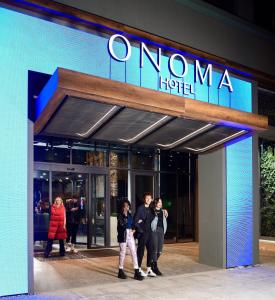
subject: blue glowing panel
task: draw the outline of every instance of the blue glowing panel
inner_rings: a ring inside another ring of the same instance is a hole
[[[148,55],[144,54],[144,64],[142,68],[141,69],[141,86],[144,87],[156,90],[158,90],[159,78],[159,74],[150,60],[147,56]],[[151,52],[154,59],[157,63],[157,54],[152,52]]]
[[[182,74],[184,70],[183,69],[183,63],[179,60],[174,60],[174,64],[173,64],[175,72],[178,74]],[[171,90],[171,93],[176,95],[183,96],[182,87],[182,85],[180,85],[180,88],[174,89]],[[183,78],[180,78],[175,76],[171,74],[171,79],[175,80],[181,84],[183,83]]]
[[[195,99],[204,102],[208,102],[209,98],[209,93],[208,95],[209,89],[207,82],[207,78],[203,84],[202,84],[199,79],[195,84],[195,90],[196,92]],[[205,69],[206,68],[201,67],[202,75],[204,75]]]
[[[213,69],[212,78],[212,84],[209,88],[209,103],[210,103],[218,105],[219,103],[219,95],[218,86],[220,81],[221,73],[214,70]]]
[[[252,100],[251,102],[252,96],[252,85],[251,83],[247,81],[241,80],[238,78],[231,76],[231,80],[234,90],[231,94],[231,108],[237,109],[242,111],[251,112],[252,112]]]
[[[193,84],[193,85],[195,88],[194,79],[194,65],[189,63],[188,64],[188,72],[184,78],[184,80],[183,78],[184,83]],[[185,97],[195,99],[195,95],[190,93],[184,95]],[[196,91],[196,89],[194,88],[195,93]]]
[[[223,86],[218,90],[219,94],[219,105],[227,107],[230,107],[230,100],[231,94],[227,86]]]
[[[36,107],[35,115],[35,119],[36,121],[46,106],[49,100],[54,93],[57,87],[58,83],[58,73],[57,69],[53,75],[52,75],[47,83],[44,87],[36,101],[36,104],[35,109]]]
[[[132,46],[132,52],[131,59],[129,59],[126,63],[126,82],[130,84],[133,84],[139,86],[141,85],[141,75],[140,62],[139,57],[140,49],[137,47]]]
[[[159,77],[161,76],[163,80],[163,81],[167,82],[167,80],[170,80],[170,72],[168,66],[168,60],[169,60],[167,56],[162,55],[162,57],[161,64],[162,62],[161,72],[159,72]],[[171,88],[170,90],[169,84],[164,83],[160,86],[160,83],[159,85],[159,90],[163,92],[170,93],[171,93]]]
[[[248,137],[226,146],[227,190],[226,232],[227,242],[227,268],[239,266],[249,265],[253,263],[253,196],[252,192],[253,187],[252,170],[252,138]]]
[[[126,80],[126,62],[118,61],[112,58],[108,58],[111,60],[111,74],[110,78],[114,80],[125,82]],[[114,52],[118,58],[124,58],[127,53],[126,52],[126,48],[124,43],[122,43],[115,41],[114,40],[113,47]]]

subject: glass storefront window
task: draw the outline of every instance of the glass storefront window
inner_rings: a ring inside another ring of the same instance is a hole
[[[74,164],[78,164],[91,166],[98,167],[105,167],[106,165],[106,159],[107,155],[105,150],[100,150],[102,149],[97,150],[86,148],[80,148],[80,147],[76,149],[74,147],[72,150],[72,163]]]
[[[110,167],[115,168],[128,168],[128,151],[126,150],[111,150],[110,153],[109,159],[109,163]]]
[[[70,150],[67,145],[61,145],[55,146],[48,143],[42,143],[40,142],[34,145],[34,161],[44,162],[65,163],[70,163]]]
[[[36,250],[43,249],[45,245],[45,241],[47,241],[50,212],[50,208],[49,185],[49,171],[34,171],[33,192],[33,203],[34,221],[33,219],[34,225],[34,243],[35,241],[34,248]]]
[[[135,169],[154,170],[155,160],[154,150],[132,150],[131,155],[131,160],[132,168]]]
[[[111,215],[115,216],[117,214],[119,207],[120,202],[123,200],[128,199],[128,172],[127,170],[123,170],[111,169],[110,172],[110,197],[111,211]]]
[[[160,171],[166,171],[177,172],[182,171],[188,173],[189,167],[189,154],[187,153],[171,151],[161,151],[159,156],[160,162]]]
[[[167,220],[168,224],[167,231],[165,237],[167,239],[169,239],[173,241],[176,241],[177,235],[177,175],[175,174],[171,174],[161,173],[160,176],[160,196],[163,202],[163,207],[167,209],[169,214],[169,216]]]
[[[88,215],[88,210],[87,185],[88,175],[84,173],[53,172],[52,172],[52,197],[53,201],[57,196],[61,196],[65,205],[67,214],[68,216],[68,208],[69,210],[71,201],[74,200],[77,204],[74,206],[78,207],[77,216],[78,228],[76,242],[87,244],[87,231],[88,223],[87,225]],[[70,219],[69,217],[67,223],[68,225]]]

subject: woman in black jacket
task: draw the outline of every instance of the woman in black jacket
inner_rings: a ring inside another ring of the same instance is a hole
[[[127,277],[123,270],[126,253],[127,246],[129,247],[132,258],[133,263],[135,272],[134,275],[134,279],[143,280],[143,278],[140,273],[139,270],[137,258],[136,248],[135,244],[134,235],[135,230],[133,217],[130,212],[130,202],[127,200],[123,200],[121,210],[116,218],[118,219],[117,226],[118,236],[117,236],[120,249],[119,260],[119,267],[118,278],[124,279],[128,278]]]

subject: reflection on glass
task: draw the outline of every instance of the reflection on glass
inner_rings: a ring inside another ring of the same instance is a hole
[[[33,201],[34,223],[34,243],[35,241],[34,248],[36,250],[42,250],[45,246],[45,241],[47,241],[49,221],[50,204],[49,197],[49,172],[45,171],[34,171],[33,192]]]
[[[189,176],[187,175],[179,175],[178,178],[179,182],[178,187],[178,210],[179,214],[178,229],[178,238],[181,239],[190,239],[192,240],[194,236],[194,218],[193,214],[194,208],[193,206],[192,195],[188,193],[190,193],[189,188]]]
[[[110,167],[117,168],[128,168],[128,152],[127,150],[123,151],[124,150],[120,151],[110,151]]]
[[[90,165],[88,166],[102,167],[106,166],[106,151],[100,150],[96,151],[91,149],[86,150],[88,149],[78,148],[80,149],[72,149],[72,162],[73,164]]]
[[[174,241],[176,241],[177,235],[177,175],[175,174],[169,174],[161,173],[160,176],[160,196],[162,199],[163,203],[163,207],[167,209],[169,213],[169,216],[167,220],[168,224],[167,231],[165,237],[166,239],[170,239]]]
[[[189,153],[178,152],[172,151],[161,151],[160,154],[160,171],[167,171],[176,172],[183,171],[188,173],[189,165]]]
[[[144,151],[138,150],[133,150],[132,153],[131,158],[132,168],[135,169],[153,170],[154,168],[154,162],[155,160],[154,155],[154,151],[152,150],[142,150]]]
[[[87,174],[62,172],[52,172],[52,195],[54,200],[57,196],[61,196],[66,207],[67,211],[67,216],[69,216],[69,210],[68,212],[69,204],[73,198],[75,199],[79,208],[77,212],[77,216],[73,222],[78,222],[78,231],[76,241],[78,243],[87,243],[87,223],[88,219],[87,200],[87,180],[88,176]]]
[[[34,145],[34,161],[48,162],[65,163],[70,163],[70,149],[68,149],[68,145],[61,145],[55,146],[51,144],[47,143],[42,143],[42,142]]]
[[[148,192],[154,195],[153,186],[153,176],[151,175],[135,175],[135,194],[136,208],[142,204],[143,204],[143,197],[144,193]]]
[[[93,229],[92,243],[96,245],[103,246],[105,245],[105,175],[93,175],[92,178],[92,203],[94,204],[95,212],[94,231]]]
[[[110,196],[111,210],[111,214],[112,216],[116,216],[117,212],[118,212],[119,204],[122,200],[128,199],[128,171],[126,170],[110,170]]]

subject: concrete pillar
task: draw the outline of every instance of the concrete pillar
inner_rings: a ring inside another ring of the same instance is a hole
[[[210,153],[199,155],[198,160],[198,200],[199,240],[199,261],[204,264],[210,265],[223,268],[226,266],[226,233],[225,228],[226,223],[225,220],[226,216],[225,211],[226,207],[225,174],[225,148]]]
[[[257,137],[248,137],[250,136],[229,143],[223,148],[207,154],[198,155],[198,199],[199,245],[200,249],[199,254],[199,261],[202,263],[222,268],[227,268],[257,264],[259,260],[259,188],[258,155]]]

